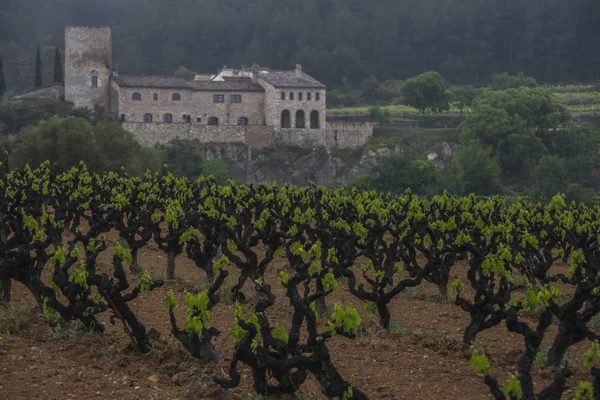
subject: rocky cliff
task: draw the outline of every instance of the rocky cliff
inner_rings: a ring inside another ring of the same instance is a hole
[[[258,149],[252,149],[243,144],[229,143],[198,144],[197,151],[209,159],[220,158],[229,163],[231,177],[240,182],[274,182],[281,184],[287,182],[298,185],[303,185],[310,181],[327,186],[341,186],[360,175],[368,172],[381,158],[393,154],[400,154],[408,148],[417,149],[420,156],[444,167],[453,158],[457,148],[457,136],[455,131],[442,132],[412,129],[408,130],[388,130],[380,130],[378,135],[365,146],[357,149],[341,149],[331,150],[323,147],[305,148],[286,146],[281,146]]]

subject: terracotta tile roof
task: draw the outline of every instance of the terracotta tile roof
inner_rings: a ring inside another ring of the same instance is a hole
[[[326,86],[304,72],[297,74],[295,70],[289,71],[281,71],[272,70],[268,71],[259,71],[258,76],[268,83],[276,87],[288,87],[311,88],[325,88]]]
[[[223,81],[188,81],[182,78],[167,76],[144,76],[121,75],[113,77],[113,80],[121,87],[167,88],[174,89],[185,89],[199,91],[265,91],[259,84],[255,83],[249,78],[230,78]]]

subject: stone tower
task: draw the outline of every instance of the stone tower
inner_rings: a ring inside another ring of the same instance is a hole
[[[110,27],[90,26],[70,26],[65,28],[65,100],[72,102],[78,107],[87,107],[91,109],[101,107],[106,112],[110,112],[110,80],[112,72],[112,37]]]

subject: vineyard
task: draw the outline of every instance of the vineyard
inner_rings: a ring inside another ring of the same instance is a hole
[[[544,87],[552,93],[554,98],[561,103],[566,105],[573,115],[596,115],[600,114],[600,94],[598,86],[590,85],[559,85],[551,86],[549,85]],[[387,105],[381,106],[382,110],[390,114],[392,118],[399,119],[422,115],[418,110],[409,105]],[[350,116],[365,116],[370,114],[371,107],[364,106],[359,107],[331,108],[327,110],[328,114],[333,117]],[[462,115],[459,104],[451,101],[449,110],[443,113],[444,115],[457,116]]]
[[[600,209],[566,203],[559,194],[547,205],[493,198],[438,196],[426,199],[407,192],[400,196],[310,186],[217,184],[210,177],[191,181],[165,172],[136,177],[112,173],[92,175],[83,164],[64,173],[55,173],[47,163],[35,169],[9,170],[4,162],[0,175],[0,274],[3,303],[0,308],[29,297],[55,332],[74,322],[98,338],[110,331],[130,343],[129,361],[123,360],[123,374],[134,369],[142,354],[173,353],[189,359],[200,380],[220,391],[188,398],[216,398],[253,391],[257,396],[292,395],[345,399],[413,398],[393,376],[417,359],[432,374],[442,366],[428,360],[429,354],[443,353],[456,359],[439,382],[451,382],[466,373],[457,366],[466,360],[480,390],[476,394],[463,392],[463,398],[526,399],[600,399],[600,351],[597,315],[600,311]],[[437,327],[436,308],[461,316],[456,340],[436,329],[408,332],[404,324],[413,319]],[[355,369],[369,364],[375,379],[397,382],[384,392],[364,383],[365,370]],[[407,356],[394,340],[399,337],[424,346]],[[393,357],[390,369],[377,369],[376,357]],[[413,299],[420,292],[431,306],[417,309]],[[511,357],[502,357],[494,349],[510,342]],[[177,283],[181,269],[195,276],[191,282]],[[176,345],[164,351],[165,335],[175,340]],[[151,314],[143,312],[150,302],[160,303]],[[0,351],[6,342],[6,327],[1,327]],[[368,338],[376,338],[379,345],[364,349]],[[108,359],[122,355],[122,350],[111,347],[115,354],[104,354]],[[87,398],[85,386],[75,380],[68,385],[82,385],[80,395]],[[155,325],[167,328],[160,335],[147,321]],[[93,364],[96,354],[78,362]],[[432,391],[428,398],[447,398]],[[483,340],[493,331],[494,343]],[[141,256],[152,250],[152,261]],[[0,385],[11,385],[4,377]]]

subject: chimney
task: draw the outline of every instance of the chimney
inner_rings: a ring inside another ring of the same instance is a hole
[[[295,74],[298,78],[299,77],[302,75],[302,68],[301,64],[296,64]]]

